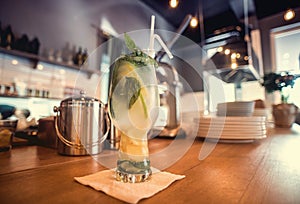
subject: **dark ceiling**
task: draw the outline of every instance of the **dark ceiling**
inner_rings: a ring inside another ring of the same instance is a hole
[[[205,34],[206,37],[213,33],[215,30],[226,27],[231,26],[239,25],[241,23],[241,19],[244,18],[244,9],[243,0],[179,0],[179,4],[177,8],[174,9],[169,7],[169,0],[139,0],[141,1],[158,12],[171,24],[176,28],[178,28],[186,15],[190,14],[194,16],[198,15],[199,18],[199,13],[203,12],[203,18]],[[258,20],[286,10],[289,8],[295,8],[300,7],[300,0],[248,0],[248,12],[249,16],[256,15]],[[188,27],[183,34],[187,37],[198,43],[200,42],[200,29]]]

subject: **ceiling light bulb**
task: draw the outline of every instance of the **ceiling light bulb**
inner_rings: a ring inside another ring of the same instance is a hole
[[[61,75],[64,75],[66,71],[64,69],[60,69],[59,72]]]
[[[175,8],[178,6],[179,1],[177,0],[170,0],[169,3],[170,7]]]
[[[236,69],[238,65],[237,64],[236,62],[235,62],[231,64],[231,68],[234,69]]]
[[[10,62],[14,65],[17,65],[18,63],[18,61],[17,60],[13,60]]]
[[[225,55],[229,55],[230,53],[230,49],[227,49],[224,51]]]
[[[294,18],[295,17],[295,13],[294,10],[290,9],[286,11],[284,15],[284,20],[287,21],[288,21]]]
[[[190,26],[194,28],[198,25],[198,19],[195,17],[193,17],[190,22]]]
[[[237,54],[236,53],[232,53],[231,55],[231,59],[236,59],[237,58]]]
[[[43,70],[44,69],[43,65],[39,64],[37,66],[38,71],[39,70]]]
[[[223,47],[218,47],[217,50],[218,52],[222,52],[223,51]]]

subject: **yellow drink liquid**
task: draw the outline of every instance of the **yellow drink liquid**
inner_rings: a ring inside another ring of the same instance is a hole
[[[109,109],[110,115],[114,124],[121,132],[121,136],[119,154],[116,173],[116,179],[125,182],[132,182],[132,183],[145,181],[150,177],[151,172],[148,148],[147,133],[151,127],[153,119],[153,108],[157,107],[159,103],[156,82],[155,68],[152,65],[142,66],[133,62],[128,61],[128,58],[119,58],[115,64],[112,77],[111,90],[109,101]]]

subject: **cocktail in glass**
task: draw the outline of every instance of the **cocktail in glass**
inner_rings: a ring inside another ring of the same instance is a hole
[[[124,182],[136,183],[145,181],[150,178],[151,174],[150,161],[149,157],[147,133],[151,128],[153,123],[157,116],[157,107],[159,106],[159,102],[157,86],[157,81],[155,71],[155,60],[150,57],[138,49],[131,49],[134,51],[131,54],[122,56],[115,61],[111,78],[111,86],[109,98],[109,113],[113,123],[120,131],[121,135],[116,172],[116,180]]]

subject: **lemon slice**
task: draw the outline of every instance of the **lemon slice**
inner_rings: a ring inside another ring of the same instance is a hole
[[[133,74],[133,76],[137,74],[133,73],[130,73],[135,69],[135,65],[125,60],[122,59],[122,58],[118,60],[119,65],[116,65],[116,67],[117,71],[116,69],[115,71],[117,75],[115,78],[117,81],[118,83],[123,77]]]
[[[136,138],[134,138],[123,133],[121,133],[121,139],[120,150],[125,153],[129,156],[130,155],[140,156],[144,156],[148,155],[149,152],[148,151],[147,140],[143,140]]]
[[[125,83],[125,88],[127,89],[128,93],[131,98],[128,105],[130,110],[134,104],[140,99],[140,101],[142,105],[142,109],[139,109],[144,111],[145,118],[148,118],[148,113],[147,106],[145,100],[145,98],[148,94],[146,88],[144,88],[144,85],[138,73],[135,71],[138,67],[130,62],[125,60],[124,58],[121,58],[117,60],[113,74],[112,91],[115,91],[116,86],[121,82]]]

